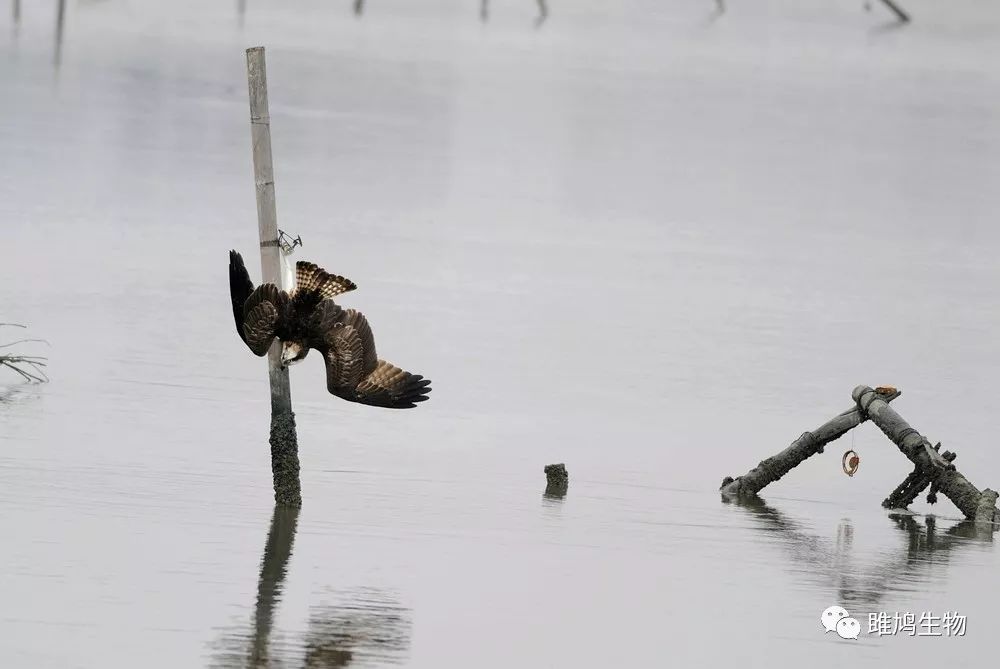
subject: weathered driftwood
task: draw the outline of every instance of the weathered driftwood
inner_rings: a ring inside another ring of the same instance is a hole
[[[998,511],[996,505],[998,497],[997,492],[987,488],[982,492],[974,519],[976,523],[985,523],[992,524],[1000,522],[1000,511]]]
[[[914,501],[919,494],[930,485],[931,488],[926,501],[932,504],[936,503],[937,486],[933,484],[932,476],[919,466],[915,466],[915,468],[893,492],[883,501],[882,506],[886,508],[905,508]],[[945,451],[941,456],[949,462],[953,462],[957,456],[949,451]],[[940,442],[934,446],[934,450],[939,450]]]
[[[982,492],[957,471],[954,464],[937,451],[926,438],[913,428],[889,405],[884,396],[866,385],[855,387],[852,396],[861,412],[874,423],[925,476],[969,519],[989,517],[991,522],[1000,512],[995,509],[995,497],[985,510],[980,511],[980,504],[985,494],[992,491]]]
[[[255,47],[246,50],[251,124],[253,162],[255,183],[263,283],[273,283],[281,289],[287,289],[277,224],[264,47]],[[280,504],[295,507],[301,506],[301,488],[299,478],[299,462],[294,417],[292,410],[288,369],[281,366],[281,343],[276,338],[268,353],[271,400],[271,436],[270,440],[275,501]]]
[[[845,411],[813,431],[804,433],[788,447],[776,455],[762,461],[753,469],[743,476],[735,478],[727,477],[723,480],[720,490],[723,494],[736,496],[755,495],[766,486],[778,480],[810,456],[822,452],[826,444],[837,439],[867,419],[857,406]],[[882,395],[887,403],[899,396],[898,390]]]

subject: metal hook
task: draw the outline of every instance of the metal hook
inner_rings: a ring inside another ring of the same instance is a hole
[[[303,246],[301,236],[296,236],[293,240],[290,235],[279,229],[279,234],[278,243],[285,255],[290,255],[297,246]]]

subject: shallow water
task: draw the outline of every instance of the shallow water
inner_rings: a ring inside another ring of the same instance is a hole
[[[968,529],[951,503],[913,505],[916,517],[889,516],[879,504],[910,466],[874,427],[866,424],[765,491],[764,505],[723,504],[716,487],[846,408],[855,384],[893,384],[905,393],[894,405],[916,428],[960,455],[955,464],[979,487],[1000,485],[1000,464],[989,449],[995,391],[1000,179],[1000,9],[985,3],[905,1],[916,22],[894,30],[883,8],[817,1],[744,3],[712,21],[712,3],[551,1],[552,18],[536,32],[533,2],[494,4],[486,27],[471,0],[371,1],[363,20],[328,2],[250,2],[242,22],[233,3],[103,0],[68,4],[57,63],[54,3],[23,3],[20,26],[0,15],[0,80],[4,94],[0,171],[0,321],[30,324],[27,335],[50,341],[27,349],[49,356],[50,384],[24,387],[8,374],[0,382],[0,667],[390,666],[475,667],[852,666],[921,661],[967,666],[992,654],[998,555],[991,536]],[[432,399],[412,412],[386,412],[332,400],[313,357],[292,371],[305,503],[300,514],[274,513],[267,451],[268,393],[264,362],[249,355],[234,334],[226,281],[226,251],[239,248],[259,277],[243,49],[267,45],[279,226],[304,238],[301,256],[351,278],[361,287],[342,301],[367,313],[383,357],[434,380]],[[964,637],[932,638],[867,635],[867,615],[878,611],[966,615]],[[822,633],[820,612],[841,604],[863,623],[857,642]],[[572,480],[565,498],[544,498],[542,466],[565,461]],[[839,453],[853,446],[863,457],[857,477],[840,474]]]

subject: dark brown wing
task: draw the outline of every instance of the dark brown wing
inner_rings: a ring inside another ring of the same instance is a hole
[[[348,400],[353,400],[355,388],[364,376],[363,363],[364,352],[362,341],[357,330],[350,326],[339,324],[327,334],[328,345],[324,354],[327,376],[327,386],[330,393]]]
[[[363,357],[362,372],[366,375],[375,370],[378,362],[376,348],[372,331],[364,315],[355,309],[348,309],[343,311],[339,317],[339,322],[355,331],[362,347]]]
[[[353,281],[341,276],[330,274],[312,262],[298,261],[296,265],[296,279],[295,292],[315,291],[323,298],[330,299],[355,289],[356,285]]]
[[[273,284],[267,282],[257,287],[245,301],[243,309],[243,328],[246,342],[253,353],[259,356],[265,356],[274,338],[280,329],[286,316],[289,299],[288,295]]]
[[[326,347],[324,352],[327,374],[327,383],[329,392],[348,401],[389,408],[412,408],[417,402],[425,401],[430,390],[430,381],[418,375],[413,375],[377,358],[373,334],[367,320],[361,312],[353,309],[343,310],[327,299],[317,309],[317,314],[322,314],[316,321],[317,334],[322,330]]]
[[[365,377],[356,388],[354,401],[365,404],[389,408],[411,408],[420,402],[426,401],[431,390],[430,381],[422,376],[407,372],[383,360],[379,360],[375,370]]]
[[[333,394],[350,399],[356,386],[364,376],[374,369],[377,362],[372,334],[365,317],[354,309],[344,310],[331,300],[326,299],[317,306],[309,323],[309,337],[315,348],[322,349],[326,364],[328,390]]]
[[[244,320],[244,304],[247,298],[252,294],[254,287],[240,254],[234,250],[230,250],[229,275],[231,298],[235,322],[237,331],[242,340],[246,342],[243,326]]]

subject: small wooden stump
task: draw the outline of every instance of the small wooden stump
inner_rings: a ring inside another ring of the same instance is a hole
[[[544,467],[544,472],[547,478],[547,483],[545,491],[545,496],[561,498],[565,496],[568,488],[568,473],[563,462],[556,464],[551,464]]]

